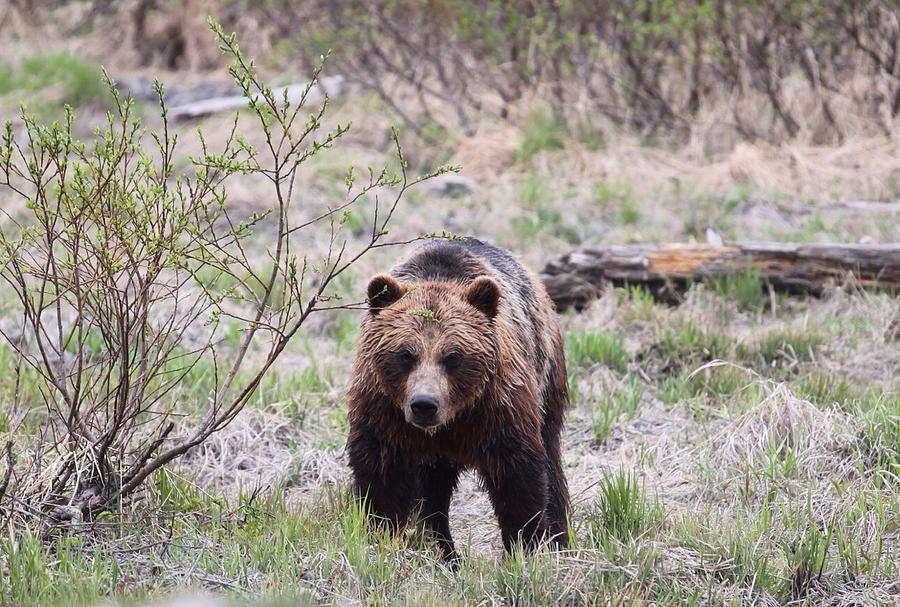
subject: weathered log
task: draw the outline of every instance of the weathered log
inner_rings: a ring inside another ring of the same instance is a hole
[[[247,107],[249,103],[248,98],[242,95],[215,97],[192,102],[170,108],[169,115],[173,120],[183,120],[197,118],[220,112]],[[332,76],[319,79],[310,89],[306,96],[305,103],[311,105],[318,105],[322,103],[326,96],[334,98],[343,92],[343,76]],[[281,102],[286,96],[288,101],[293,104],[299,103],[309,84],[304,83],[273,89],[274,100]],[[253,97],[254,101],[260,98],[259,93]]]
[[[580,310],[598,295],[604,284],[645,286],[659,299],[671,301],[691,283],[749,271],[756,273],[768,285],[777,291],[809,293],[817,295],[829,286],[847,284],[869,287],[900,287],[900,244],[862,245],[803,245],[737,242],[720,245],[697,244],[623,245],[577,250],[547,264],[540,275],[559,311],[574,307]]]

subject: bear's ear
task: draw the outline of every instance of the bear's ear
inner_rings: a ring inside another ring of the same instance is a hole
[[[387,274],[380,274],[371,278],[367,288],[367,298],[371,313],[376,313],[381,309],[388,307],[402,297],[405,292],[404,288],[394,277]]]
[[[466,293],[466,299],[470,304],[483,313],[489,318],[494,318],[498,312],[499,300],[501,295],[499,285],[491,278],[487,276],[480,276],[473,281],[468,287]]]

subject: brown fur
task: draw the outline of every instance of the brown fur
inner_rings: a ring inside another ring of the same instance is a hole
[[[365,498],[372,513],[402,526],[416,507],[448,558],[456,557],[447,522],[449,501],[460,471],[473,468],[479,472],[497,513],[507,550],[519,541],[530,547],[551,536],[558,545],[566,543],[568,495],[560,461],[559,439],[567,397],[564,353],[555,313],[539,281],[504,252],[471,239],[460,244],[428,244],[388,275],[378,275],[369,282],[370,311],[362,325],[350,394],[348,453],[358,492]],[[420,424],[411,404],[420,395],[427,395],[438,408],[428,427]]]

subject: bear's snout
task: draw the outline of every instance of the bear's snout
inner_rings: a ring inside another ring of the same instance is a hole
[[[407,398],[403,399],[406,421],[411,424],[424,430],[434,430],[439,426],[448,422],[450,413],[447,406],[447,397],[449,389],[446,375],[437,364],[425,363],[414,369],[407,380],[406,391]]]
[[[425,394],[418,394],[413,396],[410,402],[410,407],[412,414],[413,422],[420,427],[428,427],[433,425],[437,422],[436,415],[438,411],[439,402],[437,398],[431,395]]]

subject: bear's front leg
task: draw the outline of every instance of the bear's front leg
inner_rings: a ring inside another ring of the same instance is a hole
[[[420,483],[422,494],[422,506],[420,515],[428,533],[437,542],[445,561],[452,564],[459,560],[456,552],[449,525],[449,509],[451,498],[459,477],[459,469],[449,464],[440,462],[420,466]]]
[[[504,459],[492,458],[479,468],[497,516],[504,546],[507,552],[511,552],[515,545],[520,543],[527,549],[533,549],[548,536],[548,529],[546,513],[548,498],[547,463],[543,457],[520,454],[516,455],[508,454]]]
[[[354,477],[354,488],[357,494],[364,502],[370,515],[388,522],[394,531],[400,528],[408,521],[418,490],[415,469],[401,454],[383,445],[375,438],[377,432],[371,428],[352,427],[347,445],[350,466]]]

